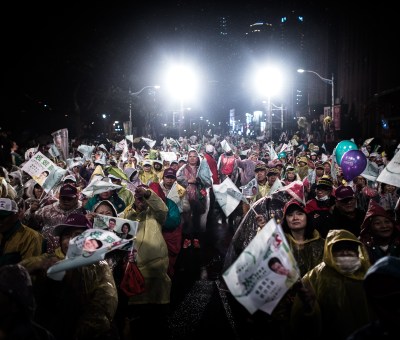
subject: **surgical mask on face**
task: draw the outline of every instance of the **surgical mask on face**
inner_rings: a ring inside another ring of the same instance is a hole
[[[316,198],[315,196],[316,200],[321,201],[325,201],[329,199],[329,197],[330,196],[326,195],[320,198],[316,196]]]
[[[358,270],[361,266],[361,261],[359,257],[347,256],[336,256],[338,257],[334,257],[334,261],[339,270],[342,274],[352,274]]]

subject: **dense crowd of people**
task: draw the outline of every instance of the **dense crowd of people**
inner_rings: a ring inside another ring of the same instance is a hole
[[[258,318],[258,311],[253,320],[273,324],[275,335],[281,339],[290,339],[301,334],[308,338],[329,339],[363,338],[357,330],[380,319],[380,327],[391,334],[394,320],[388,325],[371,307],[368,299],[388,299],[386,295],[372,292],[370,278],[365,290],[364,279],[372,277],[371,267],[383,258],[400,257],[400,188],[391,184],[376,181],[377,176],[382,172],[398,150],[372,150],[370,143],[358,144],[375,176],[363,172],[347,181],[331,150],[298,138],[277,143],[235,136],[203,136],[201,143],[195,138],[164,139],[160,144],[146,145],[124,139],[125,147],[119,148],[118,143],[96,144],[88,142],[90,153],[83,153],[79,146],[69,143],[70,154],[64,160],[62,151],[54,158],[53,142],[19,150],[17,143],[3,137],[0,170],[1,189],[0,202],[0,276],[25,276],[24,282],[12,288],[3,277],[0,283],[0,308],[5,313],[22,298],[36,301],[24,300],[25,317],[16,316],[11,322],[0,322],[0,339],[125,339],[169,333],[168,317],[175,272],[182,263],[177,260],[183,252],[192,249],[198,251],[200,263],[204,260],[202,250],[207,242],[206,231],[207,224],[220,222],[233,230],[234,235],[225,258],[224,269],[228,268],[268,221],[273,217],[280,221],[300,271],[301,280],[293,284],[272,314]],[[93,228],[97,216],[108,216],[110,224],[106,229],[113,232],[117,218],[138,222],[135,235],[129,234],[132,226],[127,222],[117,236],[132,241],[129,250],[117,249],[107,253],[105,259],[69,270],[61,280],[54,280],[47,275],[47,269],[65,259],[72,241],[86,230]],[[223,183],[228,178],[245,197],[229,216],[225,215],[216,199],[213,186]],[[22,169],[40,152],[50,160],[61,175],[50,187],[45,185],[51,173],[42,178],[36,178]],[[129,296],[120,288],[128,262],[136,263],[145,280],[145,293]],[[400,286],[391,285],[390,295],[400,304]],[[24,297],[25,285],[33,286],[32,295]],[[399,281],[398,268],[394,278]],[[247,327],[256,327],[252,321]]]

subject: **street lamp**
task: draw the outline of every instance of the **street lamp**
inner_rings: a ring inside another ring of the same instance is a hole
[[[257,70],[255,77],[255,84],[258,91],[262,95],[267,97],[267,107],[266,109],[267,117],[265,135],[269,140],[273,140],[273,131],[272,110],[271,97],[277,95],[280,91],[282,87],[283,80],[283,76],[281,71],[279,67],[272,65],[268,65],[261,69]]]
[[[298,69],[297,72],[302,73],[306,72],[315,74],[318,77],[323,81],[328,84],[331,85],[331,117],[333,117],[334,103],[334,75],[332,72],[332,78],[330,79],[322,77],[321,75],[314,71],[310,70]]]
[[[136,92],[131,92],[131,90],[129,87],[129,94],[130,98],[129,103],[129,134],[132,135],[132,105],[131,96],[139,96],[144,90],[152,88],[153,89],[158,89],[161,87],[158,85],[149,85],[151,86],[146,86],[144,87],[140,90]]]
[[[191,65],[177,64],[171,65],[166,74],[166,83],[168,84],[168,88],[171,92],[173,96],[177,100],[179,100],[179,137],[181,137],[182,130],[184,126],[184,106],[188,101],[193,99],[195,94],[197,91],[197,76],[194,70]]]

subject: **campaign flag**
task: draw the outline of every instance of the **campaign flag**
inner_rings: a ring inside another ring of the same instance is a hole
[[[400,151],[397,151],[391,160],[382,171],[379,175],[377,179],[377,182],[385,183],[398,187],[400,187]]]
[[[164,161],[168,161],[170,162],[174,160],[177,160],[177,157],[175,152],[172,152],[160,151],[160,155],[162,160]]]
[[[234,211],[239,204],[242,199],[243,195],[242,194],[233,182],[228,176],[221,184],[214,184],[213,189],[215,196],[216,201],[220,206],[222,210],[227,217]],[[236,191],[239,195],[233,194],[232,191]]]
[[[91,161],[92,159],[92,155],[93,151],[95,148],[95,146],[91,146],[85,145],[81,144],[83,145],[78,146],[77,151],[81,153],[83,156],[84,161]]]
[[[150,138],[141,137],[142,140],[151,148],[153,148],[156,143],[156,141],[154,140],[148,139]]]
[[[278,177],[273,184],[270,190],[270,193],[268,194],[273,194],[275,192],[279,189],[283,187],[284,185],[280,179],[279,181]]]
[[[115,151],[121,151],[121,153],[120,160],[125,161],[128,159],[128,153],[129,153],[127,140],[126,139],[122,139],[120,142],[116,143],[115,144]]]
[[[374,137],[370,138],[369,138],[364,141],[363,144],[365,146],[370,144],[374,138]]]
[[[269,145],[269,151],[271,160],[279,159],[278,158],[278,156],[274,148],[273,149],[273,145]]]
[[[87,265],[92,264],[104,259],[105,254],[113,250],[122,248],[132,241],[128,239],[121,239],[116,233],[104,230],[91,228],[91,229],[86,230],[81,234],[75,237],[70,240],[68,250],[65,259],[58,262],[52,266],[47,271],[47,276],[55,280],[61,281],[65,275],[65,271]],[[97,248],[93,249],[93,244],[97,244]]]
[[[111,216],[106,215],[98,214],[94,217],[93,228],[96,228],[115,232],[120,238],[123,233],[122,228],[124,225],[128,225],[129,227],[128,235],[130,235],[129,237],[125,237],[130,239],[135,237],[137,232],[138,224],[140,222]],[[110,220],[113,220],[114,224],[110,224]]]
[[[38,184],[42,186],[45,192],[48,193],[55,185],[59,183],[67,171],[59,167],[47,157],[40,152],[38,152],[29,160],[23,165],[22,170],[29,174]]]
[[[56,131],[50,134],[53,136],[53,141],[55,145],[60,153],[60,157],[65,161],[69,158],[69,144],[68,129],[64,128]]]
[[[174,203],[178,204],[180,202],[180,198],[178,190],[177,182],[175,181],[172,186],[169,192],[168,193],[167,198],[168,198],[175,202]]]
[[[224,152],[228,152],[232,150],[232,149],[228,142],[224,139],[224,140],[220,142],[221,146],[224,151]]]
[[[300,276],[298,268],[283,231],[280,225],[276,223],[275,219],[271,219],[252,240],[239,256],[235,262],[224,272],[222,276],[228,288],[237,301],[240,303],[252,314],[258,310],[271,314],[283,296],[294,283],[300,279]],[[279,273],[274,271],[279,263],[281,269]]]
[[[284,143],[281,145],[280,152],[284,152],[286,150],[290,151],[287,149],[289,148],[289,144]]]
[[[251,150],[251,148],[248,149],[240,151],[240,155],[247,156],[248,154]]]
[[[201,181],[203,185],[207,188],[211,187],[213,183],[212,180],[212,173],[210,169],[207,161],[204,158],[200,160],[200,164],[198,168],[197,174],[196,178],[197,176]]]
[[[252,198],[256,196],[258,192],[258,183],[256,179],[254,177],[252,180],[248,182],[245,186],[241,186],[240,188],[242,191],[243,196],[247,198]]]
[[[367,158],[367,165],[365,169],[360,175],[370,181],[374,182],[376,181],[378,176],[379,176],[379,168],[377,164],[373,162],[370,162]]]
[[[122,188],[122,186],[114,184],[111,182],[105,180],[99,179],[98,180],[92,181],[89,184],[86,188],[82,190],[82,194],[83,194],[88,197],[93,197],[94,195],[102,193],[111,190]]]
[[[60,156],[60,153],[55,144],[51,144],[49,147],[48,151],[50,155],[54,158],[56,158]]]

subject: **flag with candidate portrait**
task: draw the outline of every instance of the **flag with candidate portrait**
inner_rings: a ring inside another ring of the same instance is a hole
[[[275,219],[271,219],[252,240],[239,256],[235,262],[223,273],[223,278],[228,288],[237,301],[240,303],[252,314],[259,310],[271,314],[279,302],[291,286],[300,279],[299,270],[283,231],[280,225],[276,223]],[[272,265],[278,263],[283,270],[277,271]]]

